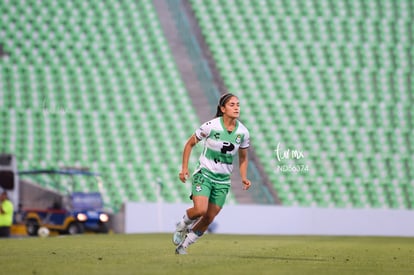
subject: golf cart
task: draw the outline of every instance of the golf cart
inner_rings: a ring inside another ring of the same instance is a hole
[[[31,236],[37,236],[39,228],[45,227],[51,231],[61,234],[81,234],[85,232],[108,233],[109,229],[109,214],[103,210],[103,200],[100,192],[67,192],[67,194],[59,196],[43,195],[37,199],[43,202],[42,207],[30,207],[21,209],[20,214],[22,220],[26,227],[27,234]],[[45,170],[27,171],[19,172],[20,175],[37,175],[41,174],[58,175],[79,175],[96,176],[96,174],[88,172],[70,169],[71,170]],[[34,205],[34,203],[29,204]]]

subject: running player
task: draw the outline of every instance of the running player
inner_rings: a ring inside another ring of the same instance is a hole
[[[244,191],[250,188],[251,183],[247,178],[247,169],[248,163],[247,152],[249,145],[249,130],[238,120],[240,112],[239,99],[234,95],[228,92],[220,98],[215,118],[203,124],[188,140],[185,145],[183,153],[182,169],[178,176],[183,183],[189,178],[188,163],[192,149],[199,141],[204,140],[204,149],[199,159],[198,165],[193,174],[192,181],[192,193],[193,207],[187,209],[181,221],[177,223],[176,230],[173,236],[173,242],[176,246],[176,254],[187,254],[186,248],[202,236],[224,205],[226,197],[229,191],[231,182],[230,178],[233,168],[233,160],[238,151],[239,157],[239,167]]]

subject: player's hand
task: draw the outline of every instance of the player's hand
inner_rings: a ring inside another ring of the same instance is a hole
[[[246,178],[247,179],[242,179],[243,186],[243,190],[248,190],[250,188],[251,184],[251,182]]]
[[[181,181],[181,182],[185,183],[189,177],[189,173],[188,170],[183,169],[179,174],[179,178]]]

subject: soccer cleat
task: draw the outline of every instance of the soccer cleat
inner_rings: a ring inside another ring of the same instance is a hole
[[[175,250],[175,254],[186,255],[187,253],[186,249],[181,245],[183,244],[181,244],[177,246]]]
[[[184,227],[179,223],[177,223],[175,233],[174,231],[172,242],[173,240],[174,245],[179,245],[183,240],[187,232],[187,229],[184,225]]]

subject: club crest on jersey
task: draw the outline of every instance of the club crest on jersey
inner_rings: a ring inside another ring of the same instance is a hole
[[[238,134],[235,140],[236,143],[239,144],[241,143],[241,136],[242,135]]]
[[[198,193],[199,192],[202,190],[202,187],[199,185],[196,185],[195,189]]]

